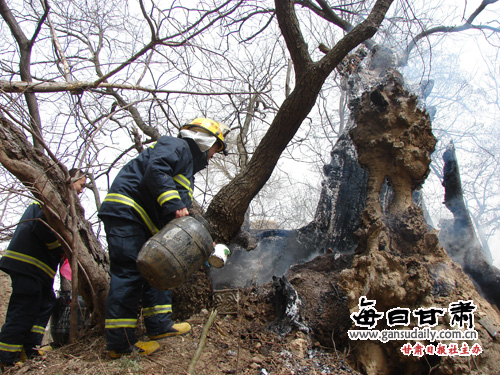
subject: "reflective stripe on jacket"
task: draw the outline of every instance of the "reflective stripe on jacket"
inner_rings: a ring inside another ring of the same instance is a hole
[[[0,261],[0,268],[6,272],[16,272],[29,275],[41,280],[46,284],[52,286],[54,277],[63,252],[61,245],[53,231],[41,220],[46,221],[45,216],[38,202],[32,202],[28,207],[21,218],[7,249]]]
[[[140,222],[145,225],[153,235],[169,221],[175,217],[175,211],[185,207],[189,209],[192,205],[195,167],[194,158],[206,158],[206,154],[197,151],[184,139],[167,136],[159,137],[157,142],[143,151],[134,159],[129,162],[120,170],[103,202],[99,211],[99,216],[114,216]],[[207,161],[199,163],[206,167]]]

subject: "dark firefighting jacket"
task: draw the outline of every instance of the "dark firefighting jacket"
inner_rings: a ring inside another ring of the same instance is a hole
[[[162,227],[175,217],[175,211],[185,207],[189,209],[193,201],[194,174],[208,165],[207,152],[202,153],[193,140],[166,136],[162,136],[154,144],[143,151],[134,159],[129,162],[120,170],[103,202],[99,211],[99,216],[113,216],[136,221],[146,226],[152,235],[156,234]]]
[[[52,287],[55,274],[58,266],[64,253],[60,243],[54,233],[44,222],[46,222],[45,216],[39,203],[34,201],[28,207],[21,218],[8,247],[0,261],[0,269],[8,273],[15,272],[29,275],[41,280],[45,284]]]

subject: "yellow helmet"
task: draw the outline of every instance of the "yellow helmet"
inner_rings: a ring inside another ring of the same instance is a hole
[[[224,135],[228,133],[230,129],[226,124],[220,123],[210,119],[206,118],[196,118],[188,124],[183,125],[180,129],[188,129],[198,131],[202,131],[210,134],[216,137],[219,147],[216,152],[222,152],[227,156],[227,145],[224,139]]]

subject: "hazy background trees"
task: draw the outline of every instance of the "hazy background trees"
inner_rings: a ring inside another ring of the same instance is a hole
[[[198,1],[195,8],[192,2],[84,1],[33,2],[0,0],[2,17],[0,33],[2,49],[0,71],[2,90],[0,101],[2,114],[17,124],[29,124],[33,114],[28,110],[26,94],[9,88],[10,82],[26,81],[20,73],[20,45],[5,22],[8,8],[12,13],[13,19],[31,45],[30,61],[26,62],[35,87],[43,142],[68,167],[80,167],[92,173],[94,190],[87,189],[82,198],[87,217],[94,225],[95,233],[101,233],[95,209],[121,166],[161,134],[176,135],[179,126],[195,117],[206,116],[227,123],[231,128],[229,158],[216,158],[212,167],[197,177],[197,200],[206,209],[212,197],[247,164],[286,97],[296,85],[288,51],[277,23],[272,1]],[[418,92],[421,83],[433,79],[434,85],[424,105],[435,108],[433,127],[439,142],[434,157],[434,176],[424,187],[428,207],[437,227],[440,218],[449,216],[443,205],[439,174],[442,169],[441,152],[451,140],[455,143],[467,200],[473,219],[489,241],[492,253],[500,251],[492,239],[499,227],[498,131],[494,131],[500,110],[498,102],[498,26],[499,4],[494,0],[484,1],[486,7],[472,23],[476,26],[451,35],[449,29],[427,35],[421,32],[440,26],[463,26],[482,2],[448,1],[437,2],[394,2],[383,26],[372,42],[382,43],[394,50],[396,59],[402,58],[416,35],[426,35],[411,49],[404,71]],[[282,228],[300,227],[313,216],[320,187],[322,164],[329,160],[329,153],[348,116],[345,94],[341,89],[341,78],[335,70],[324,83],[315,105],[286,149],[270,179],[251,204],[246,217],[256,226],[271,225]],[[297,0],[296,10],[308,50],[315,62],[325,55],[318,47],[321,42],[330,49],[354,25],[367,16],[375,1],[333,2]],[[2,238],[6,239],[30,198],[24,187],[3,169],[0,185]],[[342,23],[327,11],[329,3]]]

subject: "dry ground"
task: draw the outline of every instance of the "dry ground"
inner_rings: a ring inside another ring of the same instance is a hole
[[[212,375],[219,374],[357,374],[345,361],[343,353],[336,352],[333,348],[322,347],[309,336],[301,332],[294,332],[282,338],[266,329],[266,325],[272,320],[272,306],[256,291],[240,291],[239,313],[235,314],[218,315],[208,330],[206,343],[192,373]],[[192,331],[182,337],[173,337],[160,341],[161,348],[151,356],[134,358],[130,357],[113,360],[107,359],[104,338],[95,332],[88,332],[75,343],[55,349],[42,358],[38,358],[24,363],[22,367],[9,370],[8,374],[45,374],[49,375],[68,374],[187,374],[189,366],[199,345],[204,327],[209,319],[210,311],[204,310],[188,319],[192,326]],[[5,310],[10,293],[10,278],[0,271],[0,297],[3,302],[0,311],[0,323],[3,323]]]

